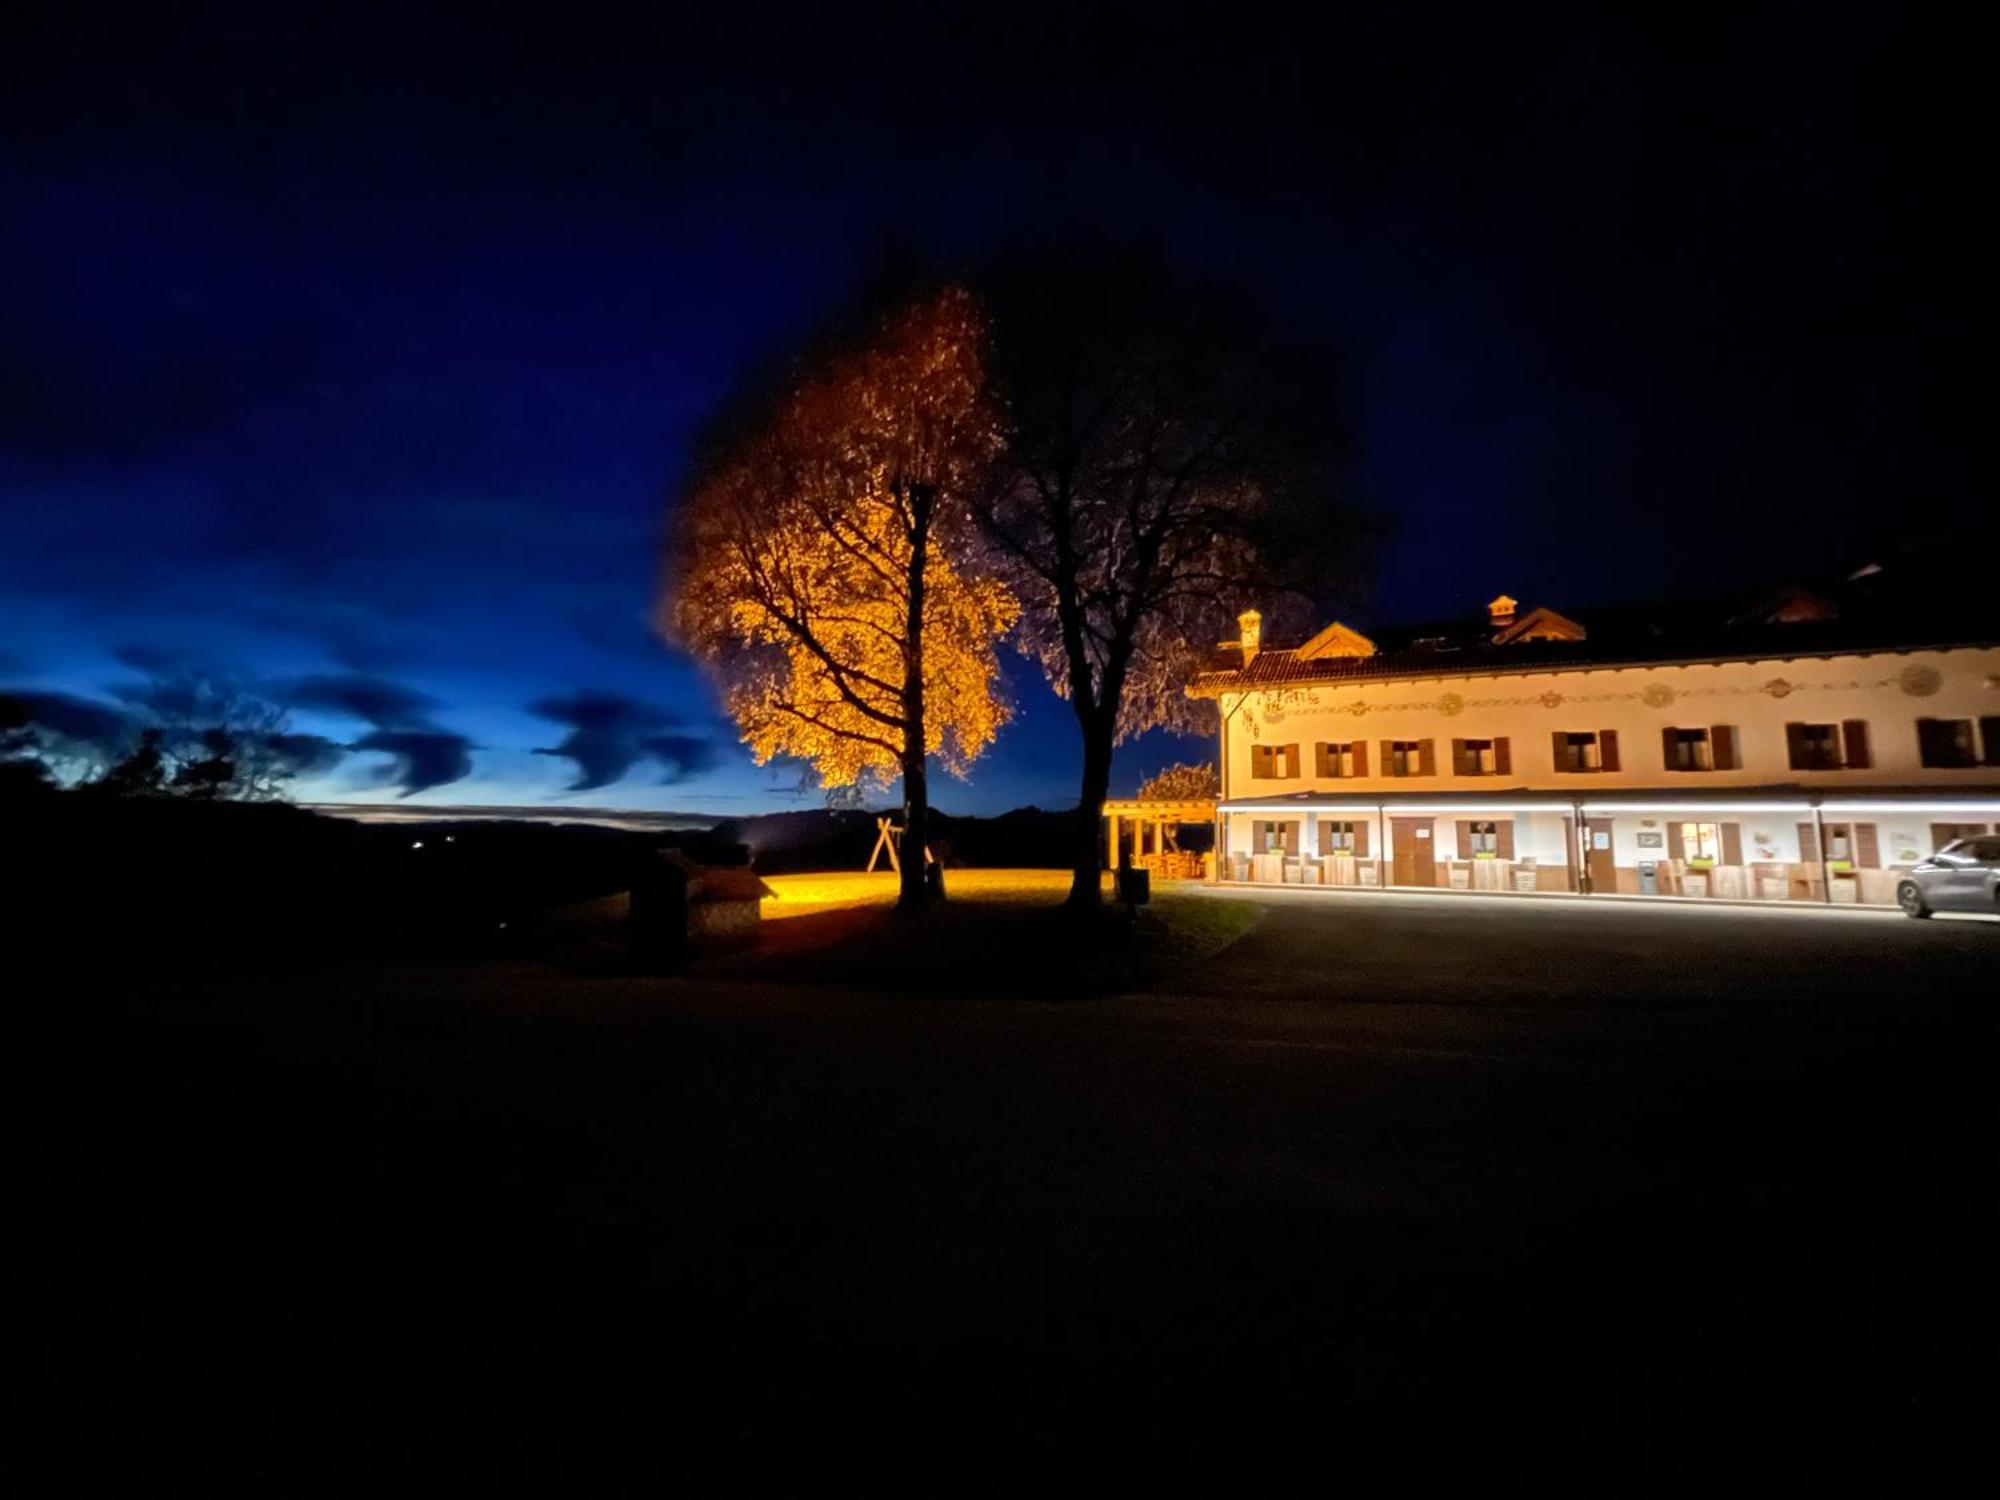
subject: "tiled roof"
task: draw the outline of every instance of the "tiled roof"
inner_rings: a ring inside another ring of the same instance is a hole
[[[1382,648],[1371,656],[1299,659],[1293,649],[1271,648],[1260,651],[1245,669],[1234,647],[1221,648],[1188,685],[1191,696],[1276,687],[1711,662],[1769,660],[1797,657],[2000,645],[2000,626],[1987,609],[1979,620],[1923,618],[1906,612],[1788,623],[1675,621],[1637,610],[1575,615],[1590,631],[1584,641],[1541,640],[1495,645],[1489,633],[1422,627],[1381,635]]]

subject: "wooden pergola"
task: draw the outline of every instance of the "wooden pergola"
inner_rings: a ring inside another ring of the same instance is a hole
[[[1131,823],[1132,866],[1151,870],[1163,878],[1199,878],[1202,872],[1201,855],[1179,851],[1177,831],[1184,824],[1214,825],[1217,807],[1213,798],[1179,799],[1113,799],[1103,804],[1107,827],[1107,861],[1113,870],[1121,866],[1122,824]]]

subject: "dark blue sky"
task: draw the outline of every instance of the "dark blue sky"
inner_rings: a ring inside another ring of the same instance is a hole
[[[299,729],[365,745],[301,795],[489,802],[571,801],[724,813],[789,803],[797,771],[748,765],[695,674],[649,635],[656,535],[693,431],[742,366],[804,330],[887,243],[966,260],[1021,241],[1116,240],[1237,276],[1300,336],[1326,341],[1347,381],[1327,412],[1359,438],[1354,488],[1398,521],[1360,622],[1472,612],[1496,591],[1563,605],[1715,592],[1844,568],[1927,539],[1992,558],[1985,455],[1971,452],[1984,339],[1975,84],[1967,51],[1913,20],[1850,31],[1816,7],[1738,13],[1725,25],[1424,14],[1401,26],[1328,12],[1319,35],[1277,30],[1271,17],[1177,30],[1160,7],[892,13],[848,6],[761,10],[753,23],[659,7],[635,16],[568,7],[518,22],[492,6],[176,8],[171,16],[62,7],[26,11],[0,44],[0,673],[6,685],[116,701],[164,675],[223,674],[285,698]],[[1025,664],[1013,661],[1019,718],[969,784],[938,791],[953,811],[1073,801],[1073,726]],[[1199,748],[1156,735],[1121,754],[1117,786]]]

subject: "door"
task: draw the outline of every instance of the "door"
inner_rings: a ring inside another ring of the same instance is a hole
[[[1391,821],[1391,838],[1393,850],[1393,884],[1407,886],[1436,886],[1436,868],[1432,818],[1393,817]]]
[[[1616,893],[1618,889],[1613,841],[1613,819],[1586,817],[1584,821],[1584,837],[1589,888],[1592,893]]]

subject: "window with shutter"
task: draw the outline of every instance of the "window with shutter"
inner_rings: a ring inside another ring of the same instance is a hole
[[[1921,764],[1928,768],[1962,768],[1974,766],[1978,760],[1973,724],[1970,719],[1949,719],[1920,718],[1916,721]]]
[[[1843,768],[1842,727],[1831,723],[1791,723],[1786,726],[1788,751],[1792,770],[1837,770]]]
[[[2000,766],[2000,716],[1982,716],[1979,721],[1983,749],[1982,763],[1989,766]]]
[[[1845,769],[1866,769],[1872,765],[1866,720],[1853,719],[1844,721],[1841,726],[1842,764]]]
[[[1713,767],[1718,770],[1740,769],[1737,732],[1733,726],[1716,725],[1710,727],[1711,753]]]

